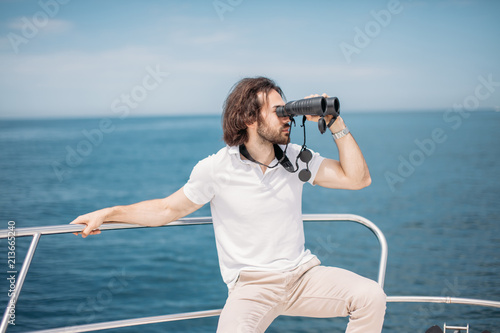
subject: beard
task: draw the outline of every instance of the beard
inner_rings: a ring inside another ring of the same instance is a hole
[[[290,133],[282,131],[290,127],[290,125],[286,124],[280,127],[281,128],[274,129],[269,126],[264,122],[259,119],[258,122],[257,133],[263,141],[267,141],[273,144],[288,144],[290,141]]]

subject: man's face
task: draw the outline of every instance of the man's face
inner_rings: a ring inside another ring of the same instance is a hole
[[[286,105],[278,92],[272,89],[267,96],[267,101],[262,105],[260,116],[257,122],[257,132],[261,139],[269,142],[273,144],[287,144],[290,140],[290,126],[288,117],[278,117],[276,113],[276,107]],[[264,98],[264,94],[260,94],[259,98]]]

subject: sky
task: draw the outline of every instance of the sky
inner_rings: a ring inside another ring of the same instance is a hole
[[[244,77],[266,76],[274,80],[284,91],[288,102],[315,93],[325,93],[340,98],[341,109],[356,112],[447,110],[451,108],[486,109],[500,110],[500,1],[473,0],[295,1],[221,0],[186,1],[70,0],[0,0],[0,118],[144,116],[219,114],[231,86]]]

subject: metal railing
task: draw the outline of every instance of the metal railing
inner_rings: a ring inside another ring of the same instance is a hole
[[[15,289],[6,307],[0,327],[0,333],[6,332],[8,326],[10,304],[15,305],[21,290],[39,241],[42,235],[48,235],[81,232],[85,226],[68,224],[44,227],[16,228],[14,237],[33,237],[17,279]],[[44,330],[38,330],[37,333],[46,332],[85,332],[165,322],[219,316],[221,309],[210,310],[157,316],[114,321]],[[381,249],[377,283],[383,288],[387,263],[388,249],[387,242],[383,233],[374,223],[367,219],[358,215],[348,214],[307,214],[302,216],[305,222],[323,222],[350,221],[366,226],[377,238]],[[387,302],[420,302],[466,304],[500,308],[500,302],[476,299],[448,297],[416,296],[387,296]],[[209,224],[213,223],[211,217],[202,217],[200,218],[183,218],[162,227]],[[147,228],[139,225],[115,223],[106,223],[100,226],[101,231],[124,229]],[[10,230],[0,230],[0,239],[9,237]]]

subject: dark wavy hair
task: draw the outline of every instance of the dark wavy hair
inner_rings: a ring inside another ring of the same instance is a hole
[[[276,85],[273,80],[263,77],[257,77],[253,78],[245,78],[236,83],[232,88],[224,104],[222,117],[223,139],[228,146],[238,146],[245,143],[248,139],[247,126],[258,120],[260,116],[261,107],[263,106],[261,101],[259,101],[258,94],[262,92],[264,96],[263,102],[267,100],[267,95],[273,90],[277,91],[284,99],[284,95],[280,87]]]

